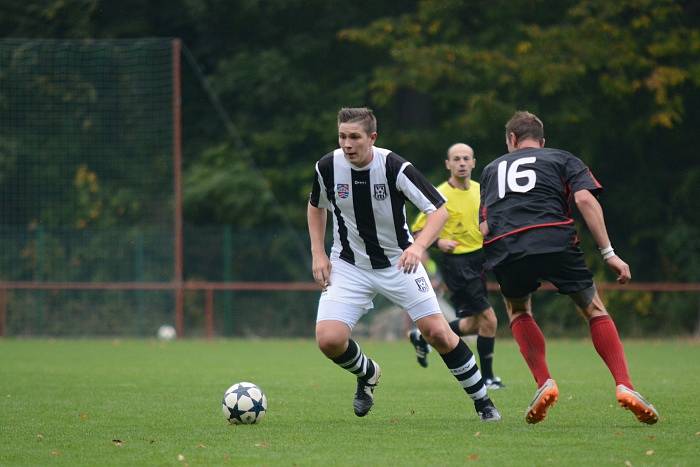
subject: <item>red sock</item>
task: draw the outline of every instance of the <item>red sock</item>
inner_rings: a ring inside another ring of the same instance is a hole
[[[595,348],[609,369],[615,381],[616,385],[623,384],[629,388],[634,389],[629,376],[624,350],[615,325],[612,319],[609,315],[605,315],[595,317],[589,320],[590,331],[593,343]]]
[[[523,313],[512,321],[510,325],[512,333],[520,348],[520,351],[524,358],[533,376],[537,383],[538,387],[542,386],[550,376],[545,357],[545,340],[541,330],[531,315]]]

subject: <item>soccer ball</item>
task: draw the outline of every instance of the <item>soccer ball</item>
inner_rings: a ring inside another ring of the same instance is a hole
[[[257,423],[265,416],[267,409],[267,397],[260,387],[250,382],[241,382],[233,385],[225,391],[222,403],[223,415],[231,424],[253,424]]]
[[[170,325],[163,325],[158,328],[157,335],[158,339],[167,341],[172,340],[176,337],[176,331],[174,327]]]

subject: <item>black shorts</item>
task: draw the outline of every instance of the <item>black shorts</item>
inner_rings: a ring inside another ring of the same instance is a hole
[[[500,285],[503,296],[509,298],[519,298],[524,297],[533,292],[541,285],[540,280],[545,280],[552,283],[561,294],[571,294],[593,286],[593,277],[584,260],[583,252],[577,247],[569,247],[566,251],[559,252],[530,255],[508,263],[497,265],[493,270]]]
[[[442,264],[444,281],[451,295],[450,301],[458,317],[465,317],[479,314],[491,306],[487,299],[486,279],[484,269],[484,253],[481,249],[474,252],[462,254],[444,254]]]

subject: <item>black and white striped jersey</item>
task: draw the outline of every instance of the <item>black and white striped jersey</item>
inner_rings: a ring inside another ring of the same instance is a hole
[[[328,209],[333,215],[333,224],[334,239],[330,257],[334,260],[338,258],[364,269],[382,269],[396,264],[402,253],[413,241],[406,220],[405,201],[409,200],[422,212],[431,213],[445,203],[445,199],[412,164],[390,150],[373,147],[373,159],[366,167],[357,168],[349,163],[340,148],[326,155],[316,163],[314,180],[309,202],[315,207]]]

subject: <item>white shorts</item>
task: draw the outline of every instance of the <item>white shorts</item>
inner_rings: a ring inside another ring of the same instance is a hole
[[[382,269],[370,270],[362,269],[340,259],[331,261],[332,266],[329,286],[320,296],[316,321],[333,320],[344,322],[352,329],[362,316],[373,307],[372,299],[379,293],[406,311],[414,322],[423,317],[434,314],[441,313],[436,296],[427,273],[421,264],[415,273],[407,274],[395,266]]]

